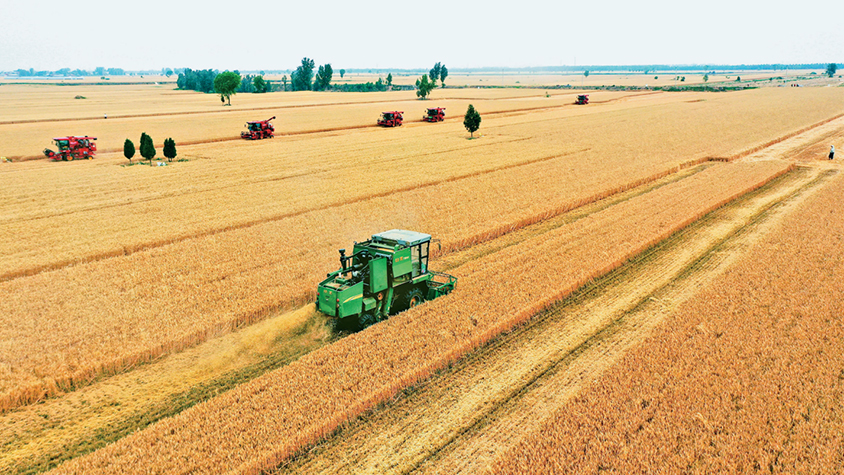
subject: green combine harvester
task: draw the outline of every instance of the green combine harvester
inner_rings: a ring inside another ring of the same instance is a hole
[[[361,329],[385,319],[394,314],[449,293],[454,289],[457,279],[450,275],[431,271],[427,268],[431,235],[405,230],[390,230],[372,236],[370,240],[354,244],[353,253],[347,257],[345,249],[340,249],[340,269],[328,274],[326,279],[318,285],[317,309],[336,320],[338,328],[352,328]]]

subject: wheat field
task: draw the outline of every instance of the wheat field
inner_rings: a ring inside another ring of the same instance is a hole
[[[435,90],[428,102],[417,101],[412,91],[373,93],[296,93],[238,94],[224,109],[216,96],[174,90],[165,83],[65,86],[14,84],[0,86],[0,155],[13,159],[0,165],[3,194],[0,207],[0,410],[8,412],[46,399],[57,400],[98,382],[168,357],[312,302],[317,282],[337,266],[337,250],[385,229],[404,228],[428,233],[436,237],[432,266],[468,249],[478,252],[450,269],[460,279],[456,293],[318,349],[303,358],[59,468],[64,473],[116,472],[157,464],[162,472],[177,471],[184,456],[198,472],[267,470],[327,434],[575,291],[714,209],[792,170],[790,138],[809,134],[800,163],[814,165],[808,154],[819,140],[837,136],[844,113],[842,88],[763,89],[729,92],[591,91],[589,107],[572,105],[577,92],[568,90],[448,88]],[[558,218],[628,191],[641,195],[563,227],[551,239],[483,249],[524,228]],[[179,160],[162,166],[130,165],[121,153],[124,138],[136,140],[142,131],[152,135],[158,147],[166,137],[176,138]],[[54,135],[96,134],[100,151],[94,160],[55,163],[37,156]],[[237,138],[245,121],[276,116],[276,139],[253,142]],[[405,126],[386,130],[374,125],[380,110],[405,110]],[[472,141],[462,124],[462,114],[470,103],[483,115],[483,125]],[[447,121],[436,125],[419,122],[425,106],[447,106]]]

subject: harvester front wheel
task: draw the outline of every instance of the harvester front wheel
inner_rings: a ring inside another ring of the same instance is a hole
[[[424,303],[425,298],[421,290],[417,289],[413,289],[408,293],[407,298],[407,308],[409,309]]]
[[[359,329],[362,330],[369,326],[373,325],[376,321],[374,314],[371,312],[364,312],[359,315],[358,319]]]

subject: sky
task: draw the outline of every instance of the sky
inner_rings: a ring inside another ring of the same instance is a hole
[[[451,68],[661,64],[844,63],[844,38],[841,33],[844,5],[841,0],[762,1],[718,0],[703,2],[605,0],[600,2],[515,0],[507,1],[349,1],[295,2],[266,0],[235,2],[193,2],[154,0],[139,2],[106,1],[4,0],[0,15],[0,71],[18,69],[55,70],[65,67],[91,70],[98,66],[138,70],[184,67],[196,69],[278,70],[295,68],[306,55],[318,64],[332,63],[333,68],[426,69],[439,61]]]

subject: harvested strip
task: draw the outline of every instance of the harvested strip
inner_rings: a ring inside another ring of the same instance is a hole
[[[791,169],[782,163],[762,162],[751,164],[723,164],[600,212],[525,243],[502,250],[482,262],[470,262],[453,270],[462,282],[459,290],[310,354],[282,369],[271,373],[96,452],[58,467],[57,473],[127,473],[153,466],[163,472],[231,470],[253,474],[276,466],[281,461],[409,385],[414,384],[483,343],[561,299],[586,282],[609,271],[708,212]]]
[[[844,467],[844,420],[841,409],[844,399],[844,318],[844,289],[844,217],[839,208],[844,196],[844,176],[839,175],[798,207],[776,231],[749,250],[745,257],[669,318],[664,326],[629,354],[616,367],[554,415],[538,431],[525,438],[516,448],[503,455],[489,473],[525,474],[571,472],[642,473],[657,467],[666,472],[724,473],[768,472],[775,473],[840,473]]]

